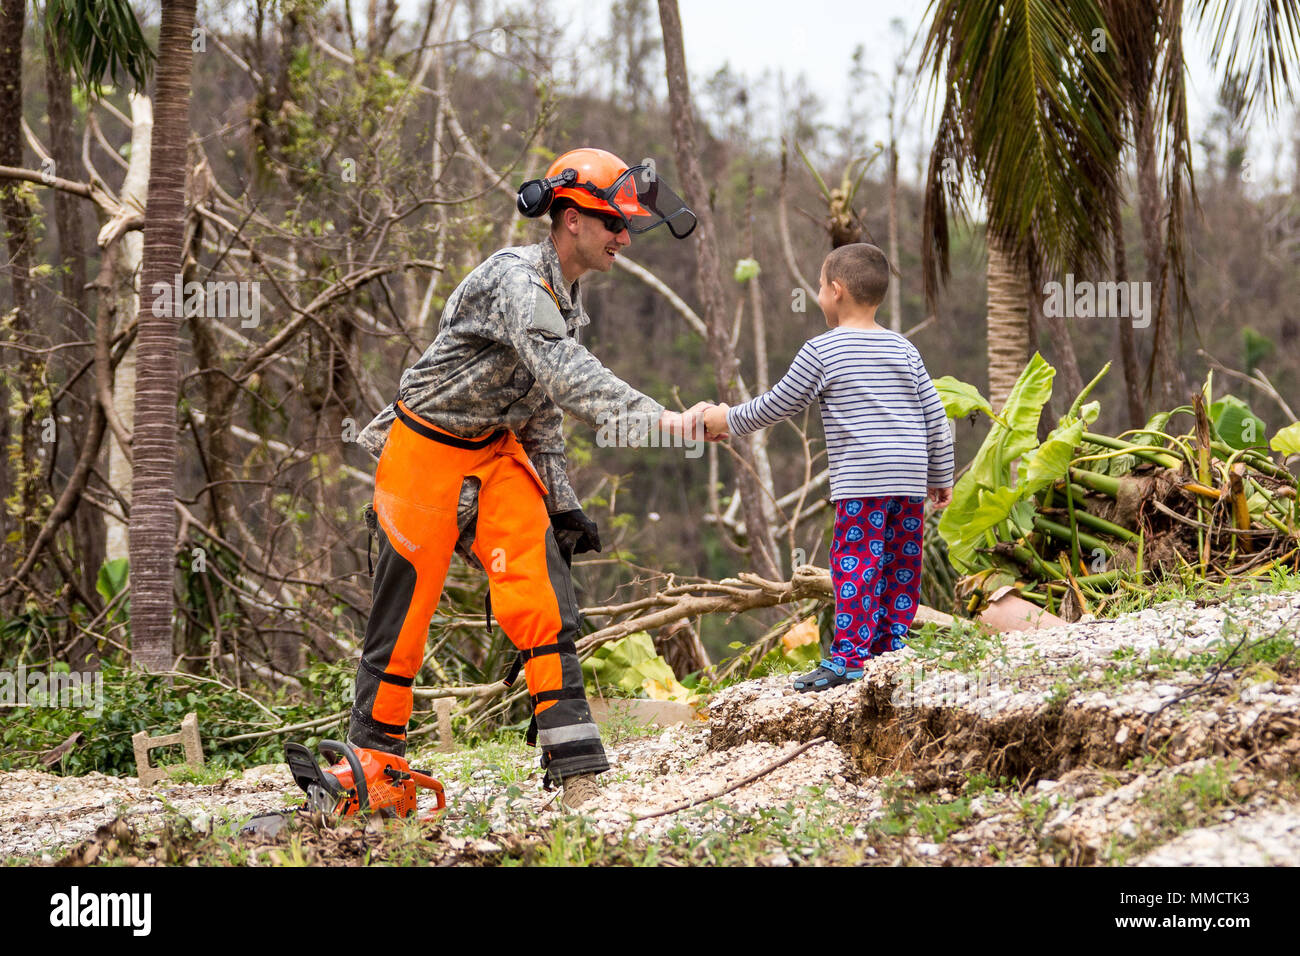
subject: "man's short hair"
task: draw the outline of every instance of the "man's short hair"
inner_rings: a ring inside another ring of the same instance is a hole
[[[825,259],[824,266],[827,283],[838,281],[858,304],[869,306],[878,306],[884,301],[890,278],[888,262],[883,252],[876,246],[865,243],[852,243],[835,248]]]
[[[568,198],[557,198],[552,203],[548,211],[552,229],[557,228],[561,222],[564,210],[571,208],[580,208],[576,202]]]

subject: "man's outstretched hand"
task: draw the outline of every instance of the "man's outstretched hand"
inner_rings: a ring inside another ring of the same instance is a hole
[[[726,435],[717,435],[706,429],[704,415],[716,407],[705,400],[697,403],[685,412],[664,411],[659,421],[660,428],[669,434],[680,435],[687,439],[693,440],[706,439],[716,442]]]

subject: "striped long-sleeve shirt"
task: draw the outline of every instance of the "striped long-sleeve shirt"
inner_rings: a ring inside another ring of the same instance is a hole
[[[828,453],[832,500],[883,495],[924,495],[929,487],[951,487],[954,462],[952,438],[945,412],[917,349],[901,335],[886,329],[835,328],[804,343],[786,375],[769,391],[729,410],[727,421],[730,434],[743,435],[775,424],[800,412],[815,399],[819,401]]]

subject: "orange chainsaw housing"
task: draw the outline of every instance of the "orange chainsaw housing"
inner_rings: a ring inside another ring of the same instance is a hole
[[[420,771],[411,769],[405,758],[381,751],[362,748],[352,748],[360,763],[368,794],[369,810],[385,816],[407,817],[415,812],[417,805],[417,786],[435,792],[438,812],[446,807],[444,788],[439,781]],[[359,810],[359,797],[351,768],[345,759],[325,771],[335,777],[344,791],[335,809],[336,814],[342,816],[355,815]]]

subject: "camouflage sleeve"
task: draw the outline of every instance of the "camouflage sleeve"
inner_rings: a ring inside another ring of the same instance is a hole
[[[585,348],[569,336],[565,321],[551,296],[529,269],[521,268],[508,272],[498,289],[496,305],[503,324],[503,339],[514,348],[522,361],[553,403],[593,427],[617,427],[625,421],[628,427],[654,427],[665,408],[661,404],[625,383],[606,368]],[[542,422],[538,428],[547,432],[547,438],[537,438],[563,450],[563,439],[559,429],[560,417],[557,413],[552,420]]]
[[[519,431],[518,439],[548,490],[546,501],[548,513],[554,513],[578,509],[581,505],[569,481],[567,473],[567,461],[562,430],[563,414],[556,404],[548,399]]]
[[[357,435],[356,442],[373,457],[377,459],[381,456],[390,428],[396,417],[393,404],[389,404]]]

